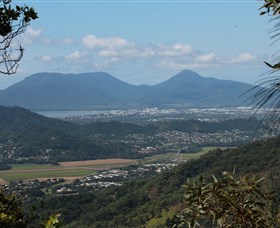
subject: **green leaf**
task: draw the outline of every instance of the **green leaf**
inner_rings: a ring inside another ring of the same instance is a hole
[[[58,219],[61,214],[57,213],[55,214],[51,214],[49,218],[46,222],[47,223],[43,224],[45,228],[53,228],[57,227],[55,225],[59,223],[59,219]]]
[[[212,177],[214,181],[214,183],[216,183],[217,185],[218,181],[218,180],[213,174]]]

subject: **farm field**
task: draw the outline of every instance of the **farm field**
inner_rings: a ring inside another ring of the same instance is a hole
[[[123,166],[135,163],[135,160],[127,159],[101,159],[99,160],[78,161],[66,162],[62,162],[60,166],[41,164],[43,165],[35,164],[12,164],[12,169],[8,170],[0,171],[0,179],[2,183],[7,182],[19,180],[38,179],[52,178],[59,177],[71,180],[71,178],[75,179],[91,174],[95,172],[95,170],[101,169],[112,168]]]
[[[208,153],[211,150],[218,149],[216,148],[226,149],[226,147],[202,147],[201,151],[200,151],[196,153],[179,153],[181,154],[171,152],[171,153],[160,154],[149,157],[144,158],[141,162],[143,163],[158,162],[163,162],[170,161],[175,159],[182,160],[196,159],[203,155],[204,154]]]
[[[103,167],[107,168],[119,166],[128,165],[136,162],[136,160],[126,159],[101,159],[97,160],[93,160],[79,161],[61,162],[60,163],[61,166],[64,167],[89,167],[98,168]]]
[[[203,147],[200,152],[194,153],[168,153],[156,155],[142,159],[138,160],[126,159],[107,159],[93,160],[79,161],[61,162],[60,165],[36,164],[11,164],[12,169],[0,171],[0,183],[20,180],[39,179],[43,180],[43,179],[59,177],[64,178],[68,180],[73,180],[93,173],[97,170],[102,169],[115,168],[120,167],[127,166],[134,163],[139,163],[141,164],[167,162],[171,161],[175,159],[182,160],[196,159],[209,151],[218,148],[216,147]]]
[[[10,169],[14,171],[29,170],[34,170],[51,169],[61,169],[62,167],[57,165],[43,164],[31,164],[27,163],[25,164],[11,164],[12,169]]]

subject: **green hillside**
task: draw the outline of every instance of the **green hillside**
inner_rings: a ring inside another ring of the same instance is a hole
[[[143,134],[147,135],[156,134],[161,132],[176,131],[191,133],[195,132],[202,133],[222,132],[237,129],[241,131],[246,131],[252,134],[260,123],[255,118],[250,121],[243,119],[226,120],[219,122],[204,122],[196,120],[183,120],[161,121],[146,125],[137,125],[132,123],[110,122],[97,122],[86,125],[80,125],[67,122],[60,120],[48,118],[19,107],[6,107],[0,106],[0,159],[2,163],[27,162],[43,163],[74,160],[84,160],[106,158],[137,158],[145,156],[135,152],[135,143],[124,139],[124,136],[131,134]]]
[[[159,221],[164,222],[165,226],[168,221],[168,215],[170,217],[180,210],[181,202],[183,198],[183,190],[182,186],[188,178],[193,178],[202,175],[208,177],[213,174],[219,176],[222,171],[232,171],[235,169],[237,175],[241,176],[245,174],[252,173],[266,178],[266,185],[268,189],[273,190],[277,193],[276,198],[280,200],[280,137],[261,142],[254,142],[248,145],[236,149],[218,150],[210,152],[199,159],[190,161],[182,164],[172,170],[163,173],[150,179],[132,182],[124,184],[123,186],[95,191],[91,193],[85,193],[73,196],[66,196],[50,198],[45,199],[50,211],[57,211],[62,213],[61,219],[63,224],[67,224],[66,227],[139,227],[155,224]]]
[[[132,151],[129,145],[125,145],[122,143],[102,141],[88,137],[85,137],[86,133],[89,136],[96,133],[93,128],[90,135],[88,130],[82,128],[81,126],[62,121],[41,116],[28,110],[16,107],[6,107],[0,106],[0,159],[2,163],[26,162],[45,163],[55,163],[59,161],[80,160],[86,160],[104,158],[130,157],[134,158],[139,156]]]

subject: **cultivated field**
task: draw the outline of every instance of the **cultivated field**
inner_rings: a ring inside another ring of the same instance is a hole
[[[43,164],[12,164],[12,169],[8,170],[0,171],[0,183],[3,183],[18,180],[39,179],[43,180],[48,178],[52,178],[59,177],[69,180],[74,180],[93,173],[97,170],[102,169],[115,168],[129,165],[138,162],[142,163],[167,162],[176,159],[183,160],[196,159],[210,150],[216,149],[218,147],[204,147],[200,152],[194,153],[169,153],[156,155],[142,159],[138,160],[124,159],[107,159],[93,160],[81,161],[61,162],[59,166]]]
[[[100,159],[98,160],[93,160],[79,161],[61,162],[60,163],[61,166],[64,167],[92,167],[97,168],[101,166],[102,167],[109,168],[113,166],[113,167],[126,165],[131,164],[136,162],[135,160],[127,159]]]
[[[150,157],[146,157],[143,159],[142,160],[143,163],[158,162],[163,162],[170,161],[176,159],[185,161],[188,160],[192,159],[196,159],[203,155],[204,154],[208,153],[211,149],[212,150],[219,148],[224,149],[227,147],[202,147],[201,151],[200,151],[196,153],[182,153],[178,154],[177,151],[175,154],[174,152],[162,154],[155,155]]]
[[[78,161],[66,162],[61,162],[60,166],[51,165],[25,164],[12,164],[12,169],[8,170],[0,171],[0,180],[3,184],[4,181],[8,182],[17,180],[40,179],[52,178],[59,177],[64,178],[68,180],[75,179],[91,174],[95,172],[95,170],[102,169],[113,168],[128,165],[136,162],[135,160],[125,159],[101,159],[99,160]]]

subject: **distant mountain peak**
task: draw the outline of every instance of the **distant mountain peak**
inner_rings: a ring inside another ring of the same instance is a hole
[[[131,85],[116,78],[105,72],[93,72],[78,74],[46,73],[39,73],[29,77],[22,81],[0,92],[0,105],[19,106],[35,110],[60,110],[66,109],[81,110],[104,106],[108,106],[151,105],[157,106],[166,105],[183,105],[199,107],[203,107],[234,106],[243,104],[239,96],[253,87],[247,84],[236,82],[203,77],[191,70],[183,70],[168,80],[159,84],[152,86],[143,85],[139,86]]]
[[[162,83],[171,82],[177,83],[182,82],[193,81],[197,81],[202,79],[205,77],[203,77],[197,73],[193,71],[189,70],[185,69],[187,70],[184,70],[174,76],[167,81]]]
[[[181,72],[174,76],[175,77],[183,77],[194,78],[198,78],[196,77],[202,78],[202,76],[198,74],[198,73],[191,70],[186,69],[186,70],[181,71]]]
[[[179,74],[187,74],[198,75],[198,76],[200,75],[196,72],[188,69],[185,69],[178,73]]]

